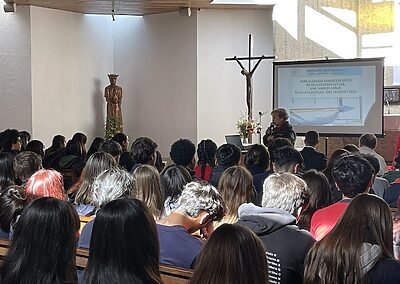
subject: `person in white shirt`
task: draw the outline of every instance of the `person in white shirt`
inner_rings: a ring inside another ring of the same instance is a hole
[[[382,176],[387,170],[387,166],[385,161],[383,157],[377,153],[376,153],[374,149],[376,148],[377,144],[377,138],[374,134],[370,133],[366,133],[361,136],[359,140],[359,152],[363,154],[368,154],[372,155],[378,159],[380,165],[380,169],[377,175],[378,176]]]

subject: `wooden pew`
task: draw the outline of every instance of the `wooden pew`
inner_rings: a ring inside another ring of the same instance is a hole
[[[165,265],[160,265],[160,271],[162,279],[164,284],[185,284],[189,283],[191,277],[193,272],[192,270],[188,269],[173,267]],[[76,266],[78,270],[82,270],[86,268],[87,263],[89,254],[88,250],[84,249],[79,249],[78,247],[76,255]],[[8,251],[10,245],[10,241],[4,240],[0,240],[0,264],[2,263]]]

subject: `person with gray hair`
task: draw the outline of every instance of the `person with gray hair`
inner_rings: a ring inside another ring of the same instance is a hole
[[[186,185],[178,201],[178,208],[168,216],[158,222],[157,227],[160,244],[160,263],[179,267],[192,268],[195,260],[201,249],[203,244],[202,240],[197,237],[190,235],[200,230],[201,234],[206,238],[213,232],[213,221],[221,220],[225,212],[225,206],[221,196],[215,187],[209,184],[197,182],[191,182]]]
[[[115,200],[119,198],[131,195],[133,190],[135,189],[135,182],[133,176],[129,173],[124,170],[115,166],[99,174],[93,183],[91,191],[92,191],[92,201],[95,207],[96,207],[96,211],[101,209],[104,205],[111,201]],[[94,218],[83,227],[78,243],[78,247],[83,248],[89,248],[91,235],[93,227]]]
[[[378,159],[380,165],[380,169],[378,173],[377,172],[377,176],[381,176],[385,173],[387,172],[387,167],[385,159],[374,150],[377,146],[377,142],[378,142],[377,138],[374,134],[370,133],[364,133],[359,139],[359,152],[362,154],[369,154],[373,156]]]
[[[262,207],[258,207],[251,203],[241,205],[238,210],[239,219],[238,224],[242,225],[250,229],[259,236],[264,245],[268,263],[269,277],[270,283],[302,283],[303,273],[303,265],[305,257],[315,241],[309,232],[304,230],[300,230],[296,224],[296,219],[307,199],[308,195],[308,191],[306,183],[300,178],[290,173],[273,173],[265,181],[263,187],[263,192]]]

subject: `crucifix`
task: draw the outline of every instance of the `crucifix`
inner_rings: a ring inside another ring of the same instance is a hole
[[[252,120],[253,105],[252,86],[253,88],[252,77],[262,60],[267,59],[275,59],[275,56],[267,56],[261,55],[263,56],[252,57],[252,36],[253,35],[249,34],[249,53],[248,57],[239,57],[235,56],[231,58],[226,58],[225,61],[236,61],[239,65],[241,69],[241,74],[246,77],[246,96],[247,112],[247,116],[248,122]],[[246,69],[240,61],[248,60],[248,69]],[[258,60],[254,66],[252,69],[252,60]],[[249,138],[249,144],[252,140],[251,134]]]

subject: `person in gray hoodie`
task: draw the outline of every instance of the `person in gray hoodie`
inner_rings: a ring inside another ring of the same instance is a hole
[[[307,197],[307,187],[304,181],[298,177],[290,173],[274,173],[265,180],[263,187],[263,192],[262,207],[258,207],[251,203],[244,204],[239,207],[238,212],[239,219],[238,223],[247,227],[259,236],[265,246],[268,263],[268,270],[270,283],[284,284],[287,283],[302,283],[305,257],[315,241],[309,232],[299,229],[296,223],[296,217],[299,213]]]

